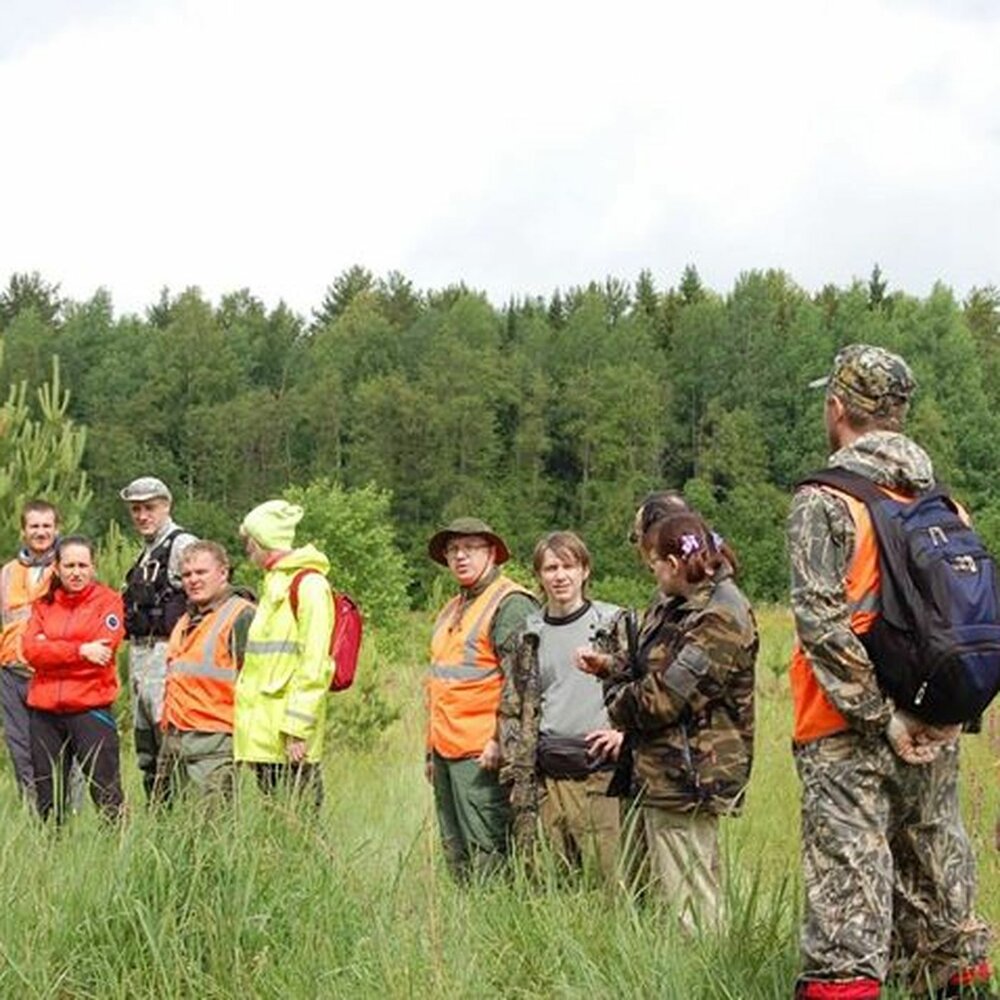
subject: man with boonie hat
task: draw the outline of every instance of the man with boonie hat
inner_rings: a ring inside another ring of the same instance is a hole
[[[458,517],[432,536],[427,547],[430,558],[448,569],[460,590],[438,613],[431,640],[430,664],[426,685],[428,709],[426,776],[433,786],[437,816],[446,859],[453,874],[460,880],[493,872],[501,866],[507,853],[510,817],[506,795],[498,781],[500,758],[497,715],[502,687],[501,658],[516,641],[529,614],[538,607],[534,597],[498,569],[511,555],[505,542],[486,522],[474,517]]]
[[[139,557],[126,575],[123,593],[126,636],[129,642],[129,676],[133,715],[135,751],[148,800],[152,797],[156,783],[157,759],[162,741],[162,720],[168,639],[173,628],[185,610],[186,600],[181,579],[181,557],[184,549],[197,538],[176,524],[171,518],[172,494],[160,478],[146,475],[133,480],[120,491],[120,498],[127,504],[133,524],[143,543]],[[157,797],[169,799],[169,788],[161,786]]]
[[[328,649],[335,615],[328,575],[330,563],[311,543],[296,549],[295,530],[305,513],[302,507],[279,498],[261,503],[247,514],[239,528],[248,557],[265,572],[258,607],[249,631],[243,665],[236,683],[234,758],[252,765],[261,789],[268,794],[278,791],[309,792],[317,808],[322,800],[321,763],[328,693],[333,669]],[[292,588],[297,589],[297,607],[293,609]]]
[[[877,999],[890,975],[923,997],[990,997],[989,929],[974,913],[975,859],[959,813],[959,726],[933,727],[898,709],[883,691],[863,640],[875,623],[881,604],[882,572],[878,541],[869,507],[855,495],[829,483],[806,480],[794,495],[788,521],[792,608],[798,636],[789,672],[794,712],[793,749],[802,789],[802,858],[805,906],[800,938],[802,971],[795,990],[796,1000]],[[826,388],[824,423],[831,451],[827,466],[864,476],[888,495],[904,500],[929,490],[935,482],[930,456],[902,431],[916,381],[903,358],[881,347],[854,343],[838,352],[829,375],[810,384]]]

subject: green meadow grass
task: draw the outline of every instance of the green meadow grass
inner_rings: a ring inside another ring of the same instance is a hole
[[[790,619],[782,609],[763,609],[756,762],[746,814],[723,825],[729,873],[727,926],[720,934],[686,940],[662,910],[599,887],[567,883],[553,871],[532,885],[519,870],[508,880],[459,890],[450,882],[439,856],[430,792],[422,776],[421,660],[426,628],[416,627],[413,639],[392,644],[397,659],[380,671],[387,695],[399,704],[402,715],[371,753],[329,747],[325,774],[327,797],[318,821],[262,801],[246,781],[237,807],[212,814],[188,802],[157,816],[145,812],[130,750],[122,753],[131,813],[119,831],[105,828],[89,808],[63,830],[44,829],[17,803],[8,769],[0,777],[0,996],[36,998],[411,997],[637,997],[773,998],[789,996],[797,965],[798,859],[798,788],[789,750],[790,707],[784,670],[790,645]],[[980,861],[982,914],[997,924],[1000,895],[993,828],[998,806],[995,770],[998,736],[991,717],[980,737],[964,738],[964,808]]]

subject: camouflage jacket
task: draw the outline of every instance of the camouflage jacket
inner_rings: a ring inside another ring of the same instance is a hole
[[[874,669],[859,638],[851,631],[845,577],[854,552],[855,528],[846,503],[824,487],[808,484],[795,493],[788,521],[788,544],[791,563],[791,601],[798,639],[808,657],[816,677],[830,701],[854,729],[872,734],[884,730],[892,710],[879,688]],[[855,471],[884,486],[903,493],[924,491],[934,484],[932,463],[926,453],[905,435],[887,431],[876,431],[863,435],[831,456],[828,465]]]
[[[502,761],[500,773],[500,783],[509,789],[515,841],[522,851],[531,846],[536,832],[539,797],[539,776],[537,768],[537,751],[542,719],[542,690],[539,656],[540,631],[545,625],[542,613],[536,612],[529,616],[518,641],[507,648],[502,663],[504,682],[498,714]],[[610,625],[619,610],[618,606],[592,601],[595,625]]]
[[[628,667],[622,619],[609,639],[618,669],[604,682],[610,721],[629,735],[634,751],[633,787],[643,803],[682,812],[700,808],[719,814],[733,814],[739,811],[751,770],[754,732],[754,678],[759,639],[753,610],[726,570],[685,598],[660,599],[652,604],[642,622],[634,671]]]

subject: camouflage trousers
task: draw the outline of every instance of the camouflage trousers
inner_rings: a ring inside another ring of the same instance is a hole
[[[961,821],[958,798],[959,748],[946,748],[931,765],[908,766],[896,756],[884,738],[841,733],[795,747],[795,760],[802,786],[802,851],[806,906],[801,938],[804,980],[897,979],[918,993],[943,985],[950,975],[986,960],[989,930],[973,911],[976,881],[974,855]]]
[[[152,798],[157,775],[157,761],[162,741],[162,731],[160,727],[164,702],[167,644],[166,640],[151,642],[144,640],[134,640],[129,643],[129,675],[134,731],[134,741],[138,767],[142,773],[143,785],[148,799]],[[158,794],[162,798],[169,798],[169,791],[163,787]]]

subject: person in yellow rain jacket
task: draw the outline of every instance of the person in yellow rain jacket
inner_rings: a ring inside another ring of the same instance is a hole
[[[252,765],[260,788],[268,794],[283,789],[312,795],[317,808],[322,800],[321,760],[328,693],[333,668],[328,650],[334,617],[332,594],[327,577],[330,561],[311,544],[294,549],[295,528],[305,513],[301,507],[283,500],[270,500],[254,508],[244,519],[239,530],[250,559],[265,571],[257,610],[249,631],[243,666],[235,685],[234,760]],[[297,611],[292,608],[291,590],[297,577]]]

